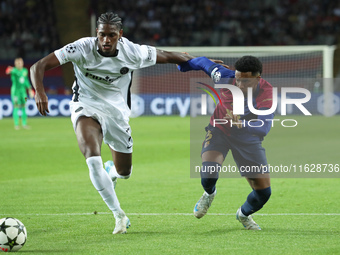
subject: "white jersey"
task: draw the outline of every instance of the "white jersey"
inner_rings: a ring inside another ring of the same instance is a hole
[[[130,110],[128,105],[129,101],[129,88],[131,84],[131,72],[138,69],[154,65],[157,57],[156,48],[151,46],[134,44],[124,37],[118,41],[117,46],[118,54],[113,57],[106,57],[101,55],[98,51],[98,41],[96,37],[82,38],[59,49],[54,52],[61,65],[69,62],[73,63],[76,79],[73,85],[73,94],[72,102],[81,102],[89,104],[93,107],[118,119],[128,119],[130,115]]]

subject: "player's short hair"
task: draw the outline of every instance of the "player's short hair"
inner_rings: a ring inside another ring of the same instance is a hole
[[[262,73],[262,65],[261,61],[257,58],[249,55],[250,56],[244,56],[237,60],[235,64],[235,69],[240,72],[251,72],[253,76],[261,75]]]
[[[97,26],[98,28],[99,24],[105,24],[116,25],[119,30],[122,29],[122,19],[116,14],[112,12],[107,12],[102,14],[101,14],[97,21]]]

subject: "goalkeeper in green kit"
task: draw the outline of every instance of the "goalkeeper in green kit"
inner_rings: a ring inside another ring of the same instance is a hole
[[[14,63],[15,67],[8,66],[6,70],[6,74],[10,74],[12,83],[11,92],[11,97],[13,105],[13,113],[14,127],[17,131],[19,128],[19,110],[21,110],[22,125],[24,129],[28,129],[27,122],[27,116],[25,108],[25,105],[27,97],[27,89],[29,92],[30,98],[33,98],[34,94],[29,81],[28,76],[28,70],[24,67],[24,63],[22,58],[16,58]]]

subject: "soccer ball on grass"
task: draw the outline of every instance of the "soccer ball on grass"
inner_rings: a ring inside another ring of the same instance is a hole
[[[22,248],[26,241],[27,237],[27,232],[25,227],[22,222],[17,219],[9,217],[5,218],[0,219],[0,251],[7,252],[17,251]]]

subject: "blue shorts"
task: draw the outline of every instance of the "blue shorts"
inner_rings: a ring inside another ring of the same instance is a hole
[[[218,128],[214,127],[209,124],[205,129],[207,133],[204,141],[202,147],[201,155],[207,151],[217,151],[223,153],[224,160],[230,149],[234,159],[242,176],[250,177],[253,175],[255,176],[259,174],[268,173],[267,162],[265,150],[262,146],[261,141],[254,143],[248,143],[240,141],[236,139],[231,136],[228,136],[224,133]]]

